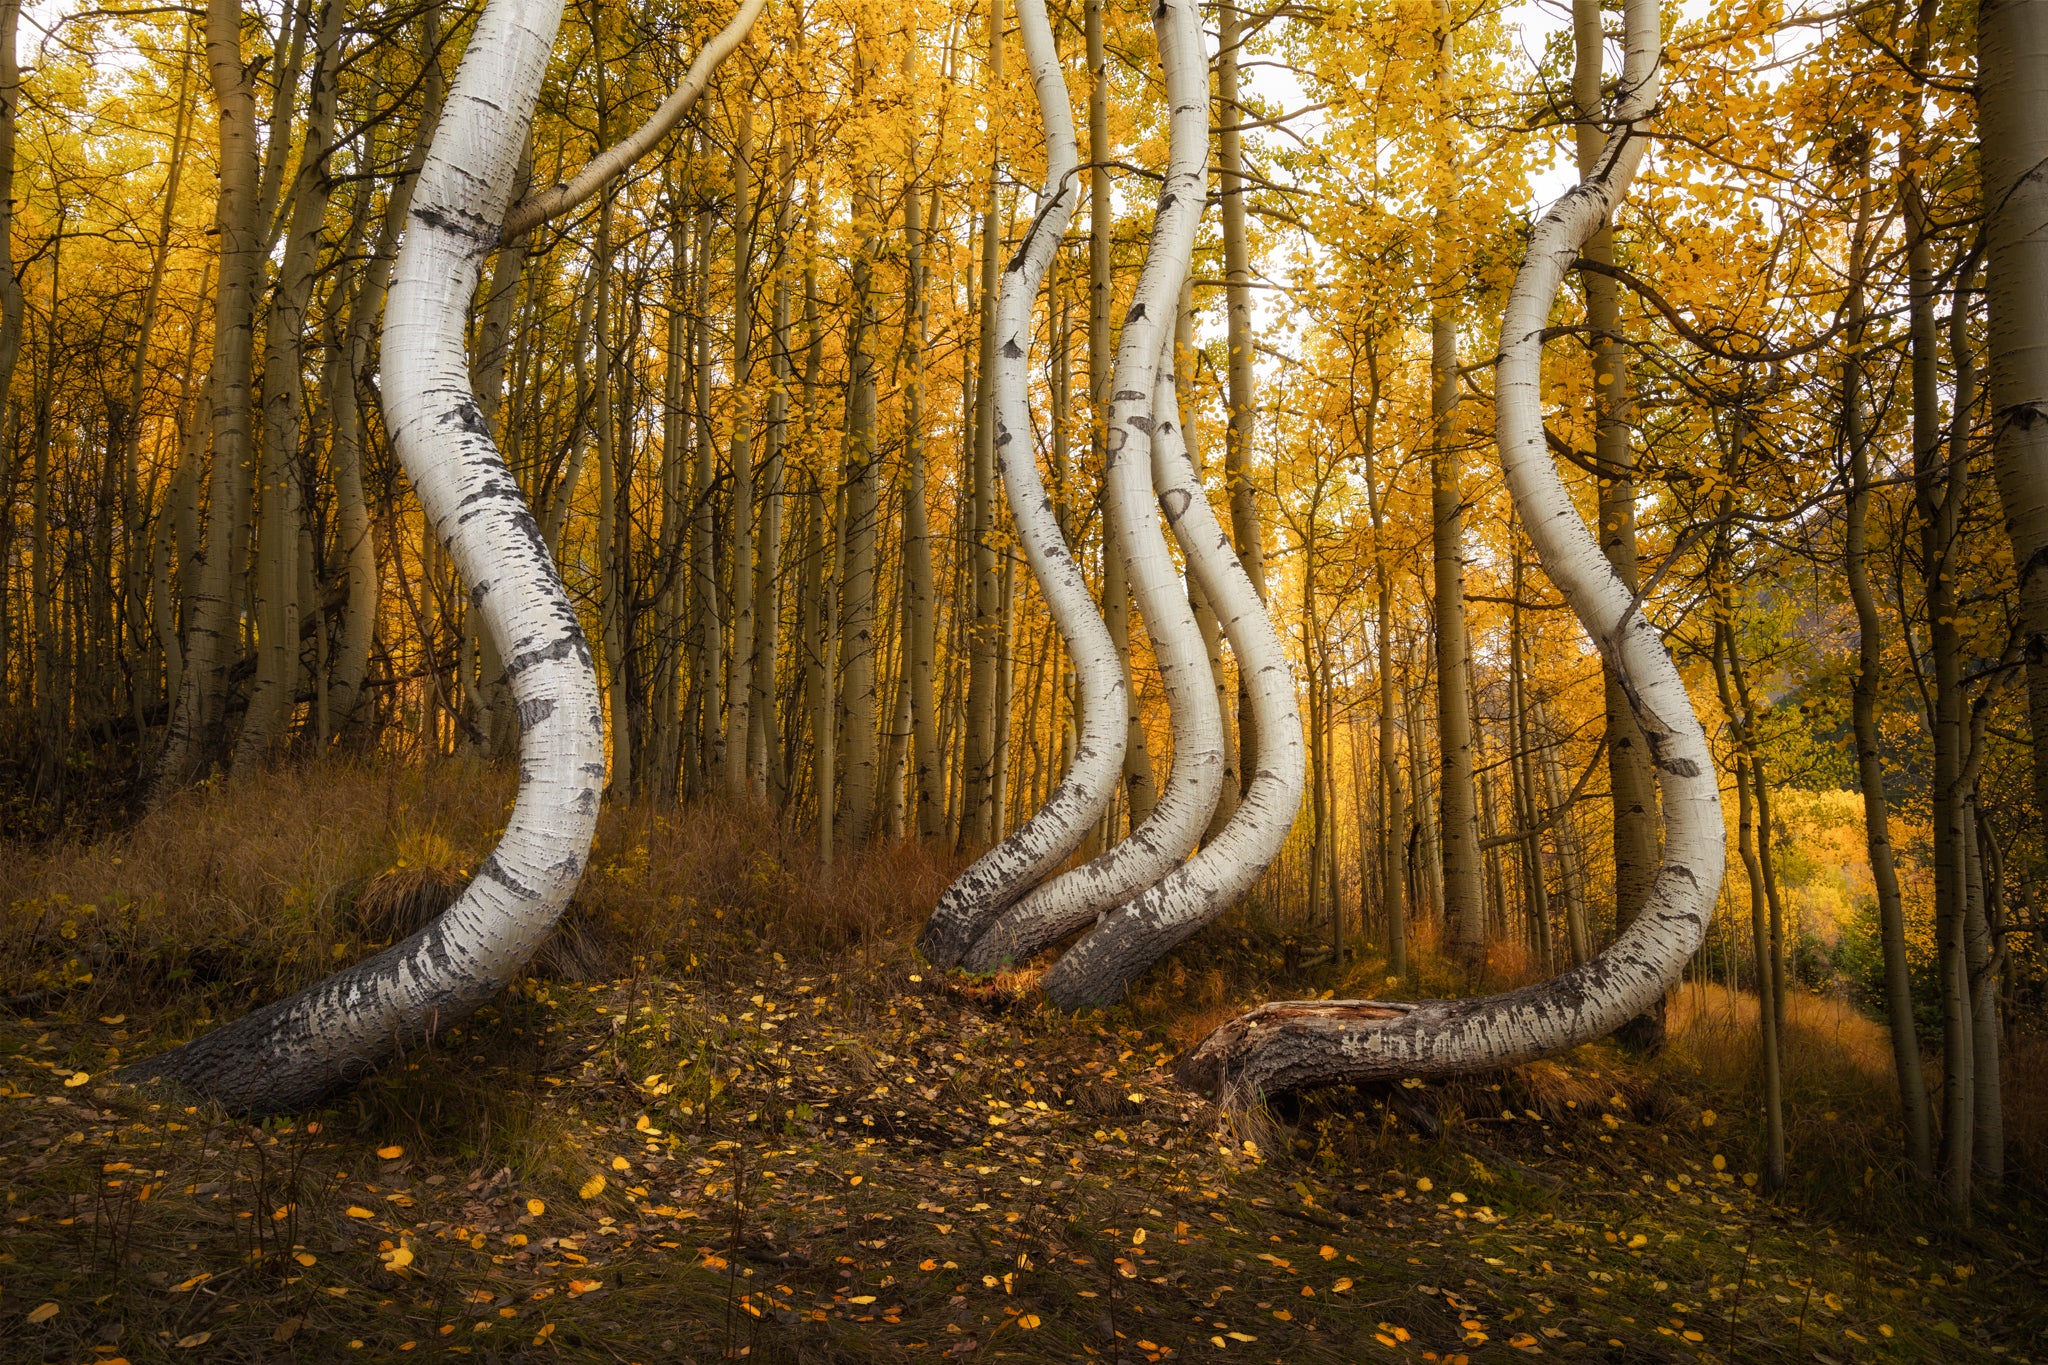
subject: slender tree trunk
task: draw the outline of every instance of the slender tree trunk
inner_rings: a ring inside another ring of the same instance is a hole
[[[1617,280],[1591,270],[1582,274],[1593,361],[1596,416],[1595,460],[1599,471],[1600,541],[1609,562],[1632,592],[1639,588],[1635,518],[1634,456],[1631,437],[1633,414]],[[1655,773],[1652,760],[1612,666],[1603,667],[1609,777],[1612,794],[1616,934],[1626,928],[1640,910],[1654,880],[1659,859]],[[1576,63],[1573,72],[1579,170],[1583,177],[1596,165],[1605,137],[1600,125],[1604,41],[1600,0],[1573,0]],[[1661,1045],[1664,1032],[1663,1010],[1659,1006],[1622,1031],[1630,1045],[1649,1051]],[[1582,253],[1586,259],[1611,267],[1614,259],[1611,221],[1590,237]]]
[[[1565,904],[1566,939],[1574,967],[1581,966],[1594,955],[1588,923],[1586,878],[1575,819],[1569,805],[1570,793],[1557,752],[1559,735],[1544,711],[1546,733],[1541,768],[1545,803],[1556,843],[1560,877],[1560,892]]]
[[[253,80],[241,57],[241,0],[209,0],[205,24],[208,67],[219,111],[218,189],[215,222],[220,241],[212,365],[213,453],[205,558],[188,611],[184,686],[173,713],[157,775],[158,800],[186,785],[208,767],[218,749],[229,674],[240,648],[236,611],[236,549],[252,471],[251,388],[255,310],[263,256],[257,187],[259,173]]]
[[[1978,809],[1978,794],[1973,788],[1966,809],[1969,841],[1965,849],[1969,870],[1966,905],[1966,958],[1973,1023],[1972,1047],[1973,1167],[1978,1179],[1988,1184],[2002,1183],[2004,1172],[2004,1138],[2002,1102],[2000,1001],[1998,987],[1998,955],[1991,929],[1989,902],[1988,834]]]
[[[1255,361],[1251,309],[1251,280],[1240,125],[1246,120],[1239,87],[1243,27],[1240,13],[1234,3],[1218,6],[1217,115],[1221,122],[1218,144],[1226,278],[1227,364],[1225,475],[1233,541],[1239,558],[1262,601],[1268,597],[1267,577],[1252,465],[1256,417],[1254,386]],[[1238,772],[1247,793],[1261,758],[1247,682],[1240,667]]]
[[[845,789],[840,814],[843,835],[850,846],[865,843],[871,833],[877,772],[876,601],[881,460],[876,433],[877,392],[874,355],[876,322],[872,269],[880,240],[872,236],[863,243],[853,263],[844,456],[844,516],[840,530],[844,548],[839,609],[839,772]]]
[[[995,742],[996,661],[1000,613],[995,517],[994,372],[997,364],[995,311],[1003,230],[996,165],[991,160],[980,241],[978,385],[969,491],[970,538],[972,559],[973,619],[968,641],[969,667],[966,742],[966,786],[961,835],[962,846],[986,844],[991,837]],[[987,86],[991,96],[1004,85],[1004,0],[989,0]]]
[[[1935,918],[1943,1024],[1942,1191],[1952,1213],[1967,1223],[1972,1189],[1972,1107],[1968,1090],[1972,1022],[1966,968],[1966,879],[1962,780],[1964,749],[1961,640],[1956,618],[1957,529],[1968,480],[1968,440],[1958,438],[1947,451],[1940,413],[1939,332],[1934,310],[1932,251],[1916,196],[1908,205],[1913,462],[1915,506],[1933,682],[1931,806],[1934,850]],[[1955,432],[1967,434],[1976,383],[1967,348],[1957,347],[1952,382]],[[1959,328],[1967,323],[1966,291],[1959,287],[1951,310]]]
[[[751,672],[756,659],[756,614],[754,548],[755,489],[750,402],[755,301],[752,277],[752,218],[754,211],[752,176],[753,126],[751,99],[742,98],[731,160],[733,189],[733,349],[732,364],[733,422],[729,455],[732,471],[731,516],[731,615],[733,635],[728,678],[724,786],[729,801],[743,802],[749,794],[748,770],[750,718],[755,692]]]
[[[905,357],[905,454],[906,474],[903,543],[909,657],[907,661],[912,717],[910,800],[914,813],[911,823],[922,840],[934,840],[943,833],[943,784],[935,697],[937,606],[929,522],[926,460],[923,428],[925,355],[928,345],[925,246],[928,228],[921,215],[921,193],[915,178],[905,190],[907,324],[910,334]],[[934,225],[938,215],[938,195],[934,191],[930,208]]]
[[[631,585],[630,509],[626,501],[629,479],[620,467],[614,400],[614,377],[611,330],[613,251],[610,217],[612,196],[605,194],[599,202],[596,246],[590,264],[597,283],[593,315],[595,369],[592,423],[598,459],[598,513],[596,535],[600,582],[601,637],[611,750],[608,790],[618,796],[633,791],[637,782],[627,658]],[[600,79],[599,143],[610,142]]]
[[[1934,1175],[1931,1127],[1914,1012],[1901,892],[1891,844],[1888,798],[1880,748],[1877,710],[1884,681],[1882,627],[1869,577],[1868,513],[1871,489],[1870,451],[1863,407],[1861,353],[1868,322],[1863,296],[1872,195],[1866,188],[1859,197],[1857,234],[1852,244],[1843,373],[1843,425],[1849,463],[1845,531],[1845,572],[1859,627],[1858,669],[1852,692],[1852,726],[1864,812],[1867,850],[1878,912],[1885,973],[1885,1000],[1908,1155],[1916,1174],[1925,1181]],[[1924,265],[1924,244],[1917,251]]]
[[[697,655],[692,704],[696,725],[686,741],[692,746],[697,781],[690,790],[700,797],[716,789],[723,779],[724,701],[722,694],[725,620],[719,587],[717,468],[716,440],[711,420],[710,322],[709,313],[710,242],[715,209],[708,200],[699,209],[695,231],[692,321],[694,451],[692,569],[694,599],[692,631]]]
[[[157,702],[176,698],[175,681],[165,691],[165,666],[176,651],[175,634],[151,629],[153,605],[161,616],[169,615],[167,573],[160,581],[154,571],[154,551],[164,538],[154,533],[140,485],[140,449],[143,407],[147,394],[148,360],[175,228],[177,199],[189,143],[192,107],[189,91],[193,50],[185,44],[178,85],[178,107],[159,223],[119,428],[124,485],[122,518],[127,539],[124,584],[124,626],[138,656],[130,671],[130,701],[138,738],[147,733],[149,711]],[[4,408],[11,376],[0,375],[0,408]],[[178,475],[174,473],[164,510],[176,502]],[[0,194],[11,193],[11,164],[0,184]],[[0,250],[0,269],[10,269],[11,249]],[[10,231],[6,215],[0,212],[0,235]],[[0,562],[5,560],[5,537],[0,535]],[[0,15],[0,27],[13,22],[9,16]],[[189,386],[192,367],[189,361],[184,374]],[[12,95],[0,93],[0,101],[11,102]],[[8,80],[0,66],[0,83]],[[11,338],[0,347],[17,345]]]
[[[291,721],[302,670],[299,542],[303,495],[300,485],[305,327],[332,184],[326,163],[336,124],[343,0],[322,0],[314,50],[314,73],[300,164],[293,190],[291,220],[267,324],[262,390],[264,424],[255,614],[258,625],[257,668],[247,715],[233,755],[233,769],[247,775],[268,759]]]
[[[762,509],[760,543],[755,569],[754,605],[756,614],[748,747],[749,789],[758,800],[768,798],[769,775],[779,770],[779,763],[771,752],[777,732],[774,705],[781,627],[781,572],[789,392],[793,377],[791,354],[791,317],[788,256],[794,229],[795,191],[791,143],[786,139],[778,155],[779,194],[771,331],[771,385],[764,434],[766,446],[760,490]]]
[[[1731,691],[1730,678],[1734,643],[1732,627],[1724,622],[1716,624],[1713,662],[1723,705],[1734,729],[1733,779],[1738,801],[1738,847],[1748,880],[1766,1126],[1764,1180],[1768,1189],[1782,1188],[1786,1175],[1786,1162],[1781,1053],[1773,939],[1770,930],[1766,877],[1758,850],[1752,811],[1752,766],[1756,755],[1745,715]],[[1725,597],[1718,610],[1726,611]]]
[[[1453,300],[1444,297],[1436,303],[1432,324],[1433,423],[1432,490],[1435,637],[1440,758],[1438,825],[1442,864],[1445,949],[1469,976],[1482,966],[1486,950],[1486,914],[1483,893],[1464,602],[1462,459],[1455,419],[1458,384]]]

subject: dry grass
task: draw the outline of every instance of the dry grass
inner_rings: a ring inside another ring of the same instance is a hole
[[[1260,998],[1471,992],[1527,979],[1534,965],[1509,948],[1469,983],[1420,941],[1406,986],[1389,987],[1378,960],[1300,968],[1298,927],[1249,911],[1204,934],[1152,970],[1118,1011],[1068,1019],[1041,1004],[1029,969],[979,983],[936,979],[910,946],[954,861],[915,847],[874,847],[821,874],[809,844],[758,813],[616,804],[604,812],[590,872],[538,976],[316,1114],[258,1129],[84,1078],[303,980],[430,914],[486,849],[511,793],[505,776],[452,763],[425,773],[328,767],[195,794],[103,843],[0,854],[0,990],[46,989],[34,1020],[0,1013],[0,1158],[11,1174],[0,1322],[60,1302],[38,1338],[48,1359],[196,1359],[175,1343],[210,1332],[209,1359],[276,1359],[286,1331],[301,1360],[451,1351],[457,1341],[579,1360],[716,1358],[750,1343],[755,1360],[919,1359],[976,1338],[982,1356],[1115,1359],[1149,1331],[1184,1359],[1208,1358],[1234,1330],[1292,1364],[1375,1358],[1388,1322],[1410,1331],[1404,1357],[1481,1358],[1466,1324],[1561,1355],[1615,1341],[1619,1359],[1676,1359],[1675,1316],[1703,1328],[1721,1360],[1865,1359],[1882,1323],[1894,1358],[1932,1360],[2034,1339],[2040,1310],[2018,1287],[2039,1248],[1995,1228],[1955,1239],[1900,1180],[1884,1032],[1839,1003],[1800,996],[1786,1041],[1794,1186],[1774,1196],[1741,1181],[1755,1166],[1754,1000],[1690,988],[1674,1001],[1670,1047],[1648,1060],[1603,1044],[1500,1074],[1399,1093],[1444,1118],[1441,1137],[1402,1106],[1341,1089],[1255,1115],[1221,1115],[1171,1081],[1174,1051]],[[2048,1049],[2020,1046],[2008,1068],[2016,1169],[2040,1147]],[[1966,1260],[1981,1269],[1931,1302],[1918,1292]]]
[[[270,772],[230,789],[219,783],[182,795],[120,833],[89,844],[0,848],[0,995],[28,1005],[67,999],[83,1013],[113,1002],[181,1012],[186,1025],[306,986],[339,962],[413,931],[457,894],[503,824],[515,785],[505,770],[451,760],[425,769],[336,763]],[[600,976],[629,967],[633,959],[716,966],[742,940],[797,954],[833,953],[884,942],[900,953],[903,930],[918,923],[954,870],[948,859],[915,845],[874,846],[841,858],[830,875],[821,874],[811,847],[764,812],[614,803],[605,808],[593,852],[593,869],[540,960],[543,972],[566,977]]]

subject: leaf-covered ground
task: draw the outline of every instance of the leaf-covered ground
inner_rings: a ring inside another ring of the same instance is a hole
[[[1127,1022],[1062,1019],[995,990],[936,981],[897,947],[835,974],[761,953],[718,978],[637,976],[600,985],[538,981],[320,1114],[251,1128],[176,1097],[107,1085],[93,1073],[161,1046],[144,1018],[26,1019],[0,1027],[0,1155],[8,1180],[0,1270],[0,1358],[53,1361],[397,1359],[417,1354],[606,1361],[953,1359],[1302,1362],[1512,1359],[1823,1361],[2031,1359],[2042,1351],[2041,1240],[2024,1199],[1963,1235],[1880,1215],[1826,1217],[1755,1189],[1729,1117],[1606,1049],[1448,1090],[1324,1097],[1279,1119],[1226,1119],[1174,1083],[1168,1037]],[[1895,1208],[1871,1171],[1870,1205]]]

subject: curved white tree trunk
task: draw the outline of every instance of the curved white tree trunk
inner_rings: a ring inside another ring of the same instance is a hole
[[[968,954],[968,965],[982,969],[1041,948],[1115,907],[1180,866],[1200,840],[1220,794],[1224,767],[1221,719],[1199,630],[1155,512],[1149,455],[1155,420],[1152,394],[1163,342],[1171,343],[1178,301],[1204,204],[1208,116],[1206,72],[1196,11],[1177,1],[1154,12],[1173,121],[1168,171],[1158,205],[1150,248],[1119,340],[1106,438],[1105,477],[1113,523],[1128,578],[1151,636],[1172,718],[1174,745],[1172,774],[1152,814],[1123,843],[1016,904]]]
[[[1192,859],[1110,915],[1056,964],[1043,983],[1055,1002],[1065,1008],[1111,1003],[1142,971],[1238,901],[1283,848],[1302,800],[1305,778],[1305,751],[1295,682],[1286,654],[1264,603],[1217,520],[1174,417],[1179,408],[1172,362],[1163,360],[1155,386],[1154,411],[1163,415],[1152,436],[1152,464],[1159,500],[1198,586],[1213,606],[1237,659],[1260,742],[1255,771],[1238,807],[1217,835]]]
[[[1078,193],[1076,142],[1067,88],[1042,0],[1018,0],[1018,22],[1045,126],[1048,164],[1036,214],[1002,278],[997,306],[994,383],[995,449],[1018,538],[1072,659],[1080,687],[1079,734],[1071,769],[1034,816],[972,864],[940,898],[919,945],[938,966],[954,966],[1001,912],[1067,857],[1101,816],[1121,771],[1125,744],[1125,684],[1118,652],[1061,531],[1053,504],[1044,489],[1031,445],[1027,387],[1033,310],[1042,280],[1072,217]]]
[[[1603,954],[1546,983],[1489,998],[1448,1002],[1309,1001],[1272,1003],[1220,1027],[1186,1059],[1182,1073],[1232,1103],[1319,1084],[1463,1073],[1513,1064],[1605,1036],[1652,1005],[1676,980],[1707,927],[1723,872],[1725,839],[1714,767],[1687,691],[1662,642],[1580,518],[1544,447],[1540,382],[1542,334],[1560,284],[1583,243],[1606,221],[1625,193],[1647,146],[1641,126],[1658,99],[1658,0],[1627,0],[1626,57],[1607,143],[1591,173],[1538,220],[1504,311],[1497,388],[1497,433],[1503,465],[1517,510],[1544,566],[1621,681],[1657,768],[1667,824],[1663,859],[1642,913]]]
[[[240,1112],[272,1112],[303,1106],[474,1009],[512,980],[549,933],[579,880],[595,827],[604,774],[603,721],[589,649],[544,540],[495,447],[470,387],[463,328],[482,261],[498,240],[515,170],[558,26],[561,0],[489,0],[466,51],[418,182],[390,290],[384,331],[383,400],[393,442],[424,507],[504,652],[522,731],[520,790],[503,838],[460,899],[420,933],[325,981],[123,1073],[126,1079],[176,1079]]]
[[[1179,405],[1174,370],[1175,341],[1167,339],[1155,381],[1153,411],[1159,418],[1150,438],[1152,477],[1158,500],[1196,585],[1216,611],[1239,664],[1254,724],[1272,743],[1238,806],[1192,861],[1168,866],[1127,903],[1105,914],[1076,887],[1077,872],[1040,887],[1005,914],[964,961],[971,970],[992,970],[1005,961],[1023,961],[1092,922],[1102,925],[1061,961],[1062,1006],[1108,1003],[1148,966],[1239,899],[1281,849],[1299,806],[1305,777],[1302,731],[1293,674],[1269,614],[1209,504],[1177,420]]]

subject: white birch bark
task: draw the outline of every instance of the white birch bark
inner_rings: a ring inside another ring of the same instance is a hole
[[[1062,1008],[1111,1003],[1149,966],[1237,902],[1283,848],[1299,809],[1305,785],[1305,749],[1295,680],[1283,646],[1264,603],[1213,511],[1174,416],[1180,410],[1171,362],[1160,365],[1153,410],[1162,415],[1152,440],[1153,477],[1159,500],[1199,588],[1213,605],[1238,662],[1253,722],[1261,738],[1257,767],[1233,815],[1193,859],[1103,918],[1099,926],[1065,954],[1045,978],[1044,988]]]
[[[1621,680],[1657,768],[1667,822],[1663,858],[1644,909],[1604,953],[1546,983],[1481,999],[1440,1002],[1274,1002],[1221,1026],[1185,1060],[1183,1074],[1231,1104],[1319,1084],[1455,1074],[1511,1065],[1604,1036],[1653,1005],[1675,981],[1704,934],[1720,887],[1725,839],[1714,767],[1687,691],[1660,638],[1581,520],[1544,447],[1540,381],[1542,333],[1560,285],[1579,249],[1620,203],[1647,147],[1642,123],[1656,105],[1660,85],[1658,0],[1628,0],[1625,11],[1625,61],[1606,145],[1592,171],[1538,220],[1505,308],[1497,386],[1497,436],[1511,497],[1546,570]]]
[[[589,648],[542,536],[498,453],[471,390],[463,333],[482,262],[495,243],[558,23],[561,0],[489,0],[477,24],[422,169],[390,290],[384,331],[383,400],[393,442],[426,512],[504,651],[522,729],[520,789],[502,840],[459,900],[421,932],[326,980],[124,1073],[128,1079],[165,1078],[182,1082],[238,1112],[272,1112],[299,1107],[356,1078],[399,1047],[418,1042],[487,1001],[520,971],[552,928],[579,879],[595,827],[604,771],[603,722]]]
[[[1205,197],[1208,105],[1198,17],[1188,4],[1171,2],[1154,15],[1167,80],[1172,132],[1168,163],[1149,250],[1119,342],[1112,382],[1105,457],[1106,499],[1127,575],[1152,640],[1174,727],[1173,769],[1154,811],[1123,843],[1019,903],[976,946],[971,956],[984,969],[1055,940],[1112,909],[1180,866],[1202,837],[1220,793],[1224,766],[1221,721],[1200,633],[1154,508],[1150,450],[1155,425],[1154,390],[1163,345],[1171,344],[1182,282],[1188,269]],[[1178,429],[1170,410],[1162,420]]]
[[[1081,693],[1079,735],[1072,766],[1038,812],[973,863],[941,896],[920,942],[921,949],[939,966],[955,966],[998,915],[1071,854],[1102,814],[1121,774],[1125,741],[1125,683],[1120,658],[1064,536],[1037,467],[1031,443],[1027,388],[1033,313],[1039,288],[1073,215],[1078,193],[1076,141],[1067,88],[1042,0],[1018,0],[1018,20],[1046,131],[1047,167],[1036,213],[1002,278],[997,305],[994,384],[995,450],[1018,539],[1076,668]]]

